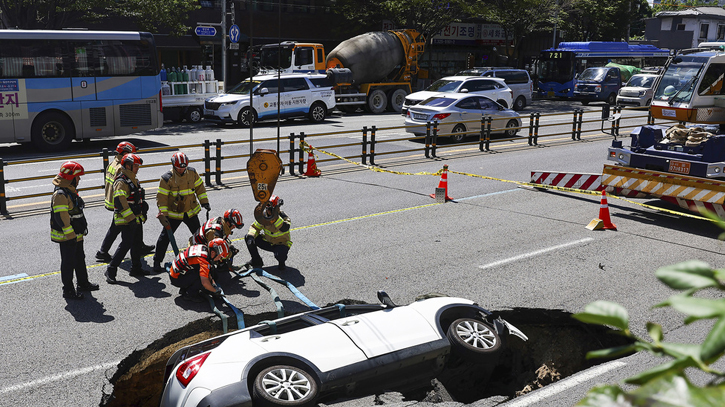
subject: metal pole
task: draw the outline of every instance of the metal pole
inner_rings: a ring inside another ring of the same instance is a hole
[[[294,167],[295,163],[294,161],[295,147],[295,133],[290,133],[289,140],[290,138],[289,157],[289,167],[290,175],[295,175]]]
[[[224,82],[224,88],[227,89],[226,80],[227,55],[226,51],[227,41],[227,35],[226,12],[226,6],[227,0],[222,0],[222,17],[221,21],[222,41],[222,79]]]
[[[222,182],[221,177],[222,173],[221,166],[222,156],[221,151],[221,147],[223,143],[221,139],[217,139],[216,142],[216,158],[215,156],[216,166],[215,177],[217,186],[218,185],[223,185]]]
[[[252,84],[254,75],[253,68],[253,16],[254,0],[249,0],[249,25],[250,23],[249,32],[249,56],[248,60],[250,77],[249,76],[250,85],[250,98],[249,103],[250,109],[253,109],[253,88]],[[252,116],[250,120],[249,132],[250,140],[250,156],[254,153],[253,144],[253,135],[254,119],[253,110],[252,111]]]
[[[0,213],[5,215],[9,215],[8,214],[6,203],[5,183],[4,172],[4,162],[2,158],[0,158]]]
[[[212,186],[211,181],[211,168],[210,145],[210,140],[205,140],[203,144],[204,148],[204,152],[205,178],[205,182],[206,186],[210,187]]]
[[[279,157],[280,141],[280,119],[281,85],[281,43],[281,6],[282,8],[281,0],[279,0],[278,3],[278,67],[277,84],[278,88],[277,107],[277,154]],[[284,173],[284,166],[281,171]]]

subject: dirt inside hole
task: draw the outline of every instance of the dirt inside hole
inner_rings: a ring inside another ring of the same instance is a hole
[[[518,308],[511,310],[495,312],[493,316],[500,316],[517,327],[530,338],[526,342],[509,335],[507,347],[495,367],[484,368],[474,362],[452,360],[448,367],[433,380],[429,387],[400,395],[392,400],[437,402],[454,401],[469,403],[492,397],[503,402],[555,382],[594,365],[608,361],[604,359],[586,360],[585,356],[588,351],[628,344],[627,339],[605,328],[581,323],[572,318],[570,313],[559,310]],[[155,407],[159,405],[166,362],[178,348],[222,334],[222,323],[217,317],[207,317],[188,324],[181,328],[171,331],[142,350],[136,350],[122,361],[104,389],[100,406],[116,407],[120,406]],[[276,319],[276,313],[269,312],[255,315],[245,315],[246,326],[253,326],[261,321]],[[359,301],[346,299],[337,303],[347,304],[362,303]],[[237,326],[234,317],[229,316],[229,326]],[[376,404],[386,404],[384,397],[376,400]]]

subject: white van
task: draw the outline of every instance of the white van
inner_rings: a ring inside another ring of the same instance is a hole
[[[279,98],[279,112],[281,118],[308,117],[311,121],[316,123],[324,121],[328,114],[335,106],[335,99],[332,85],[325,75],[317,74],[282,74],[278,80],[277,74],[253,76],[251,83],[248,78],[234,87],[226,93],[207,99],[204,105],[204,119],[217,124],[236,124],[247,128],[253,122],[269,119],[277,118]],[[252,105],[250,108],[250,88],[252,92]]]
[[[513,110],[519,111],[532,103],[533,83],[527,71],[522,69],[517,69],[506,67],[475,67],[475,68],[462,71],[457,74],[463,76],[475,76],[494,77],[503,79],[508,87],[513,91]]]

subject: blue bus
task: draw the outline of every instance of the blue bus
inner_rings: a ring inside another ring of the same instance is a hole
[[[624,42],[593,42],[561,42],[558,47],[541,51],[539,58],[537,71],[539,96],[547,98],[563,97],[565,98],[572,97],[577,75],[589,67],[596,67],[603,66],[610,62],[642,68],[646,67],[663,66],[669,55],[669,51],[658,48],[652,45],[637,44],[635,45]]]
[[[71,30],[0,30],[0,142],[32,143],[41,151],[55,151],[68,148],[73,140],[122,135],[160,127],[163,123],[160,76],[154,39],[150,33],[134,32],[114,32]]]

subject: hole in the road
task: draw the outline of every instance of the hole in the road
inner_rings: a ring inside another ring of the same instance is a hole
[[[503,402],[554,382],[607,360],[602,359],[586,360],[585,356],[588,351],[628,344],[627,339],[603,327],[583,324],[572,318],[570,313],[558,310],[519,308],[495,313],[516,326],[530,338],[527,343],[511,336],[506,350],[495,367],[483,369],[474,362],[450,360],[448,365],[429,386],[414,392],[397,393],[393,390],[376,397],[375,404],[390,404],[403,401],[419,401],[436,402],[455,401],[463,403],[469,403],[488,398],[492,403]],[[116,372],[109,380],[111,388],[105,389],[101,406],[118,406],[155,407],[159,405],[165,366],[168,359],[178,348],[221,334],[221,321],[209,316],[168,333],[151,344],[145,349],[133,352],[120,363]],[[271,312],[255,315],[244,315],[247,326],[276,318],[276,313]],[[361,302],[352,300],[344,300],[338,303],[352,304]],[[229,326],[236,326],[231,317]]]

